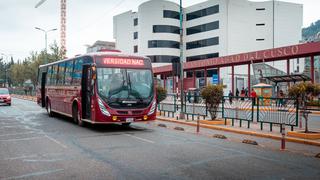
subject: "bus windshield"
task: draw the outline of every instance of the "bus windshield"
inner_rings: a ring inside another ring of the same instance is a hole
[[[110,106],[115,107],[126,107],[133,106],[133,103],[137,105],[134,107],[144,107],[148,105],[152,99],[153,95],[153,86],[152,73],[150,69],[136,69],[114,68],[97,68],[97,81],[98,93]]]

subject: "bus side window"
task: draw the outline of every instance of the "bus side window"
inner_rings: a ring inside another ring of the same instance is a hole
[[[48,69],[47,79],[47,83],[45,84],[50,85],[51,85],[51,80],[52,70],[52,66],[49,66]]]
[[[71,84],[76,86],[81,85],[82,71],[83,59],[81,58],[77,58],[74,63],[74,68],[72,78],[73,78],[72,82],[73,83]]]
[[[65,85],[71,85],[72,80],[73,64],[74,61],[72,60],[66,62],[65,78]]]
[[[52,67],[52,72],[51,81],[51,85],[56,85],[57,84],[57,80],[58,68],[58,64],[54,64]]]
[[[63,62],[59,64],[59,68],[57,76],[57,85],[63,85],[64,83],[65,75],[64,77],[65,71],[65,62]]]

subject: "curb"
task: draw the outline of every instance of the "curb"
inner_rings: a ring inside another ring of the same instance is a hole
[[[268,134],[265,134],[251,131],[247,131],[243,130],[233,129],[226,127],[215,126],[213,125],[200,124],[200,127],[210,129],[224,131],[236,133],[240,134],[249,135],[266,138],[278,140],[280,140],[283,138],[280,136]],[[298,143],[303,144],[311,145],[316,146],[320,146],[320,142],[318,142],[307,140],[290,137],[286,137],[286,141]],[[194,123],[193,123],[176,120],[172,120],[167,118],[159,117],[157,117],[157,120],[175,123],[192,126],[196,127],[198,125]]]
[[[11,96],[15,98],[26,100],[27,100],[31,101],[36,102],[36,97],[28,96],[18,95],[12,94]]]

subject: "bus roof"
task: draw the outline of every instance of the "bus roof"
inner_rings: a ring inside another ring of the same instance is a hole
[[[101,51],[103,52],[93,52],[84,54],[74,57],[66,59],[60,60],[46,64],[40,65],[39,68],[48,66],[59,63],[66,61],[67,61],[81,57],[87,57],[104,56],[115,56],[122,57],[139,58],[148,59],[148,57],[144,56],[140,56],[129,54],[125,54],[125,53],[109,51],[110,52]]]

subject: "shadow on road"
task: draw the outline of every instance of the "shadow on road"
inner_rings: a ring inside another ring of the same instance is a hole
[[[84,128],[97,133],[125,133],[129,134],[139,132],[153,132],[154,130],[146,128],[139,126],[139,123],[134,123],[129,126],[124,126],[120,124],[95,124],[85,123],[84,127],[81,127],[74,123],[73,119],[69,117],[59,114],[54,114],[54,120],[58,120],[62,122],[71,124],[76,127],[80,128]]]

